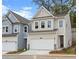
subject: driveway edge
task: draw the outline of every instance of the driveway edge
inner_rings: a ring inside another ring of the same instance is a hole
[[[63,54],[50,54],[48,55],[35,55],[38,56],[68,56],[66,57],[70,56],[68,57],[73,56],[75,57],[77,55],[73,55]],[[2,55],[6,55],[10,56],[11,55],[15,56],[16,55],[23,56],[25,55],[17,54],[4,54]],[[36,56],[34,55],[26,55],[29,56]]]

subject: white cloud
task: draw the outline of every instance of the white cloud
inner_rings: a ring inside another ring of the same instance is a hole
[[[21,9],[26,10],[31,10],[33,8],[31,7],[24,7]]]
[[[32,11],[31,13],[32,7],[23,7],[23,8],[17,11],[13,11],[16,13],[28,19],[30,19],[32,16]]]
[[[9,8],[3,5],[2,6],[2,15],[5,15],[7,12]]]
[[[14,12],[24,17],[25,18],[30,19],[32,16],[32,11],[31,13],[32,7],[24,7],[18,10],[15,10]],[[2,6],[2,15],[5,15],[9,9],[9,8],[3,5]],[[13,10],[12,9],[12,11],[13,11]]]

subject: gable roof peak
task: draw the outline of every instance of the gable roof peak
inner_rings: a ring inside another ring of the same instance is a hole
[[[44,7],[43,5],[41,6],[39,7],[41,7],[45,8]]]
[[[19,23],[27,24],[31,21],[21,16],[14,12],[10,10],[9,9],[6,15],[9,16],[7,15],[11,14],[16,18],[16,22]]]
[[[37,17],[40,13],[43,8],[45,10],[44,13],[46,12],[48,15],[44,15],[47,16],[52,16],[53,18],[53,14],[52,14],[43,6],[41,6],[37,11],[35,15],[34,15],[32,19]],[[44,16],[43,16],[43,17],[44,17]]]

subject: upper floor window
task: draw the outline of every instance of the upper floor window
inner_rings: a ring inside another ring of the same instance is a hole
[[[6,25],[6,32],[8,32],[8,27]]]
[[[35,29],[39,28],[38,27],[38,22],[35,22]]]
[[[17,29],[15,29],[15,32],[17,32]]]
[[[41,28],[45,28],[45,22],[43,20],[41,23]]]
[[[4,28],[3,26],[2,31],[5,32],[5,27]]]
[[[48,28],[51,28],[51,21],[48,21]]]
[[[24,27],[24,32],[27,32],[27,27]]]
[[[59,22],[59,27],[63,27],[63,21],[61,19]]]

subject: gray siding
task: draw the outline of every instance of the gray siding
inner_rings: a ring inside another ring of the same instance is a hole
[[[12,23],[6,18],[5,17],[2,21],[2,27],[6,27],[7,25],[8,29],[8,31],[7,33],[5,29],[2,33],[3,34],[11,34],[12,32]]]
[[[24,39],[27,38],[27,34],[29,34],[25,32],[24,34],[24,25],[23,24],[19,24],[19,31],[20,31],[18,35],[18,48],[20,49],[24,48],[25,43],[24,45]]]
[[[17,38],[18,44],[17,42],[18,48],[19,49],[25,48],[24,47],[25,43],[24,45],[24,39],[27,38],[28,34],[28,25],[27,24],[23,24],[19,23],[21,24],[16,23],[18,24],[11,23],[8,19],[4,19],[2,23],[2,27],[4,27],[8,26],[8,32],[3,32],[3,34],[10,34],[17,33]],[[24,27],[27,26],[27,32],[24,32]],[[15,29],[17,29],[17,32],[15,32]]]

